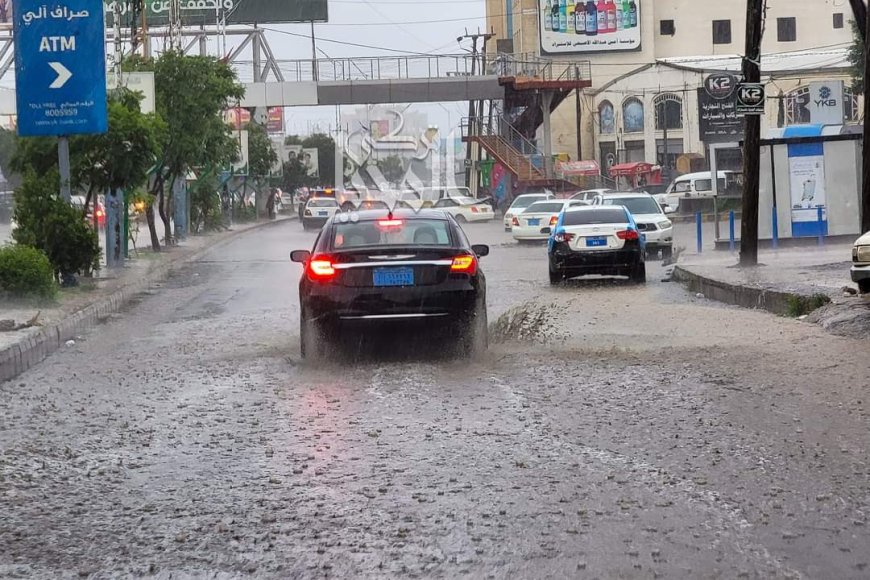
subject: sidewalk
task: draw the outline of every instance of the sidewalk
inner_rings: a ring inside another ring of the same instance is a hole
[[[0,303],[0,319],[23,323],[39,312],[39,326],[12,332],[0,332],[0,381],[12,378],[40,362],[50,354],[63,346],[65,342],[119,310],[129,299],[166,278],[172,269],[196,259],[206,251],[227,242],[248,231],[294,220],[295,216],[279,216],[278,220],[234,225],[231,231],[189,237],[182,243],[156,254],[147,249],[140,249],[137,257],[132,257],[120,271],[102,270],[95,279],[80,279],[81,287],[62,290],[57,302],[46,307],[30,305],[26,303]]]
[[[739,255],[724,251],[706,252],[702,254],[682,254],[674,271],[674,279],[686,283],[692,291],[703,293],[708,298],[745,307],[760,308],[779,314],[793,313],[795,300],[809,300],[821,293],[832,300],[843,300],[843,286],[855,287],[850,278],[851,244],[838,243],[819,247],[801,247],[759,251],[759,266],[755,268],[737,268]]]

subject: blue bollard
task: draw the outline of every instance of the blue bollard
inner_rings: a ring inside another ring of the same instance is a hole
[[[772,245],[773,249],[778,249],[778,216],[776,208],[773,208],[772,215]]]
[[[733,253],[735,252],[735,214],[734,210],[729,210],[729,244],[730,252]]]
[[[697,241],[697,253],[701,254],[703,250],[703,241],[702,220],[702,216],[701,212],[697,212],[696,215]]]
[[[824,224],[823,207],[818,205],[817,210],[818,236],[818,245],[823,247],[824,243]]]

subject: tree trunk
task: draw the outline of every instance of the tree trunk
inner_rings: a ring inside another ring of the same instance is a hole
[[[756,266],[758,262],[758,234],[760,167],[760,115],[745,115],[745,132],[743,148],[744,168],[744,178],[741,229],[740,266]],[[747,0],[745,53],[742,66],[745,83],[760,83],[760,62],[763,20],[763,8],[764,0]]]
[[[867,20],[867,16],[868,10],[864,3],[864,0],[849,0],[850,5],[851,5],[855,21],[858,27],[862,40],[866,40]]]
[[[166,208],[168,202],[165,193],[165,181],[161,181],[161,186],[158,192],[158,206],[159,214],[164,226],[164,244],[168,246],[173,244],[173,240],[170,221]],[[170,184],[172,180],[172,176],[170,174]]]
[[[161,251],[161,248],[158,235],[157,236],[153,203],[149,203],[146,208],[146,220],[148,225],[151,241],[153,251],[157,252]]]

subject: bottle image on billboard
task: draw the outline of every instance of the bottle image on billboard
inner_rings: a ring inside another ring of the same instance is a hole
[[[597,30],[598,34],[606,34],[608,30],[606,6],[604,0],[598,0],[596,8],[597,12]]]
[[[637,6],[635,0],[630,0],[629,5],[629,28],[634,28],[638,26],[637,11]]]
[[[623,30],[625,27],[623,8],[623,4],[622,0],[616,0],[615,6],[616,10],[616,29],[619,31]]]
[[[546,4],[543,13],[542,17],[544,21],[544,27],[546,31],[552,31],[552,4],[551,0],[546,0]]]
[[[586,10],[584,2],[582,0],[578,0],[574,7],[574,22],[575,34],[580,35],[586,35]]]
[[[616,32],[617,29],[616,14],[615,4],[614,6],[613,0],[606,0],[607,27],[607,32],[610,33]]]
[[[564,33],[568,32],[567,11],[567,0],[559,0],[559,26],[560,32]]]
[[[586,7],[586,34],[589,36],[593,36],[597,35],[597,30],[598,26],[597,19],[597,8],[594,0],[587,0]]]

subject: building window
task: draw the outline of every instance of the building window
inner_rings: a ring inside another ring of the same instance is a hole
[[[781,18],[777,18],[777,37],[779,42],[796,42],[796,19],[793,17],[783,17]]]
[[[843,13],[833,13],[833,29],[840,29],[844,28],[844,17]]]
[[[668,35],[671,36],[675,35],[675,27],[674,20],[660,20],[660,35],[664,36]]]
[[[713,44],[731,44],[732,40],[731,33],[731,20],[715,20],[712,22]]]
[[[613,105],[608,101],[602,101],[598,108],[599,114],[599,132],[602,134],[611,134],[615,133],[615,114]]]
[[[662,130],[666,128],[670,130],[682,129],[683,125],[682,104],[682,99],[677,95],[668,93],[659,95],[654,99],[655,113],[655,126],[656,130]]]
[[[623,104],[623,119],[624,131],[627,133],[640,132],[644,132],[644,107],[642,101],[634,96],[625,100]]]

